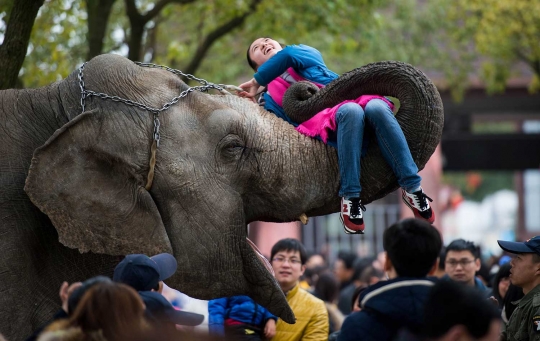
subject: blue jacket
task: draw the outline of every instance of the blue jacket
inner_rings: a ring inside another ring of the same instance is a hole
[[[210,332],[215,334],[224,335],[224,321],[229,318],[234,320],[240,322],[261,328],[263,328],[268,319],[272,319],[277,320],[277,317],[273,315],[265,308],[257,304],[249,296],[233,296],[233,297],[210,300],[208,304],[209,320],[209,328]]]
[[[327,85],[339,76],[329,69],[324,62],[321,53],[317,50],[309,46],[300,44],[301,45],[290,45],[278,52],[258,68],[258,71],[254,75],[255,80],[262,86],[266,86],[273,80],[278,77],[291,67],[301,76],[307,80],[324,85]],[[287,116],[283,110],[271,97],[268,93],[264,93],[265,109],[272,112],[277,116],[283,119],[296,127],[298,123],[294,122]]]
[[[345,319],[337,341],[354,341],[358,340],[367,341],[389,341],[398,335],[399,330],[406,328],[414,332],[418,331],[422,326],[424,306],[428,294],[436,279],[432,278],[397,278],[392,280],[379,282],[365,290],[360,297],[362,310],[351,314]]]

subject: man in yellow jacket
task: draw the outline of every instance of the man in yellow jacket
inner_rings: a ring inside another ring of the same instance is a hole
[[[328,314],[324,302],[306,291],[299,286],[299,280],[305,269],[305,263],[307,258],[305,249],[301,242],[295,239],[287,238],[279,241],[274,245],[271,251],[271,262],[275,275],[277,281],[286,296],[288,302],[296,317],[296,324],[288,324],[279,319],[276,326],[276,334],[271,341],[321,340],[327,341],[329,332],[329,323]]]

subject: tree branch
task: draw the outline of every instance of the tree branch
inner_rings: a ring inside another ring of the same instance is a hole
[[[190,74],[194,74],[199,67],[206,54],[215,41],[227,34],[236,28],[242,25],[247,17],[255,12],[257,7],[263,0],[252,0],[248,9],[246,12],[238,16],[234,17],[227,22],[218,27],[208,34],[204,40],[199,45],[196,50],[196,52],[185,70],[186,73]]]
[[[146,23],[151,20],[157,15],[158,15],[165,6],[171,3],[180,4],[186,4],[191,3],[197,1],[195,0],[159,0],[150,11],[143,15],[145,22]]]

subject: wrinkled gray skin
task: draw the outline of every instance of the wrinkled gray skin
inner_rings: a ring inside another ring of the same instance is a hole
[[[62,281],[80,281],[99,274],[111,275],[114,267],[124,254],[172,252],[178,261],[178,271],[167,283],[191,296],[204,299],[241,294],[249,295],[287,322],[294,322],[294,317],[278,285],[246,241],[246,223],[258,220],[285,222],[296,220],[303,212],[310,216],[332,213],[339,209],[338,191],[339,181],[337,157],[334,149],[297,133],[292,126],[248,101],[234,96],[218,96],[193,92],[161,115],[161,143],[158,150],[154,182],[149,191],[145,189],[153,127],[152,114],[143,110],[94,97],[87,100],[85,112],[81,114],[79,83],[75,72],[65,80],[40,89],[0,91],[0,251],[0,331],[10,340],[21,340],[49,319],[59,308],[58,290]],[[92,59],[85,68],[84,78],[88,89],[138,101],[153,107],[160,107],[187,87],[174,75],[164,70],[143,68],[120,56],[104,55]]]

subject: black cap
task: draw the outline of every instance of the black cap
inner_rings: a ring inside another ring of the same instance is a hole
[[[172,276],[175,272],[177,268],[177,263],[175,257],[167,253],[163,253],[151,257],[141,254],[135,254],[127,255],[115,268],[113,276],[114,281],[126,284],[132,287],[138,291],[148,291],[157,287],[158,283]]]
[[[497,242],[502,249],[510,253],[520,254],[523,253],[535,253],[540,255],[540,236],[536,236],[524,242],[514,242],[498,240]]]
[[[178,310],[174,308],[170,302],[166,300],[164,296],[156,292],[146,291],[138,292],[146,305],[146,313],[149,320],[158,322],[169,322],[180,325],[191,326],[195,326],[201,324],[204,319],[204,315]]]

